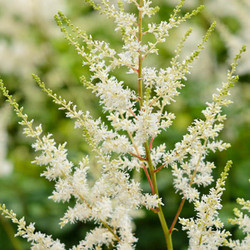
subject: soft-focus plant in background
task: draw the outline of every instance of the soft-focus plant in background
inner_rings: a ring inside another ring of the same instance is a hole
[[[7,160],[7,147],[8,141],[7,126],[10,116],[10,112],[11,112],[10,108],[6,105],[0,109],[0,118],[1,116],[0,125],[0,159],[1,165],[0,172],[0,176],[5,176],[11,174],[13,167],[11,163]]]
[[[186,47],[186,52],[194,46],[195,42],[207,28],[210,22],[216,21],[216,28],[215,37],[209,40],[208,44],[198,60],[194,64],[191,72],[190,79],[194,82],[198,82],[201,84],[195,84],[195,88],[191,88],[196,94],[194,98],[187,98],[187,106],[193,106],[203,102],[207,97],[207,93],[213,93],[214,85],[215,82],[220,83],[225,77],[226,69],[226,65],[231,62],[234,56],[243,44],[250,44],[250,38],[249,34],[250,24],[248,14],[250,10],[250,5],[249,1],[226,0],[213,0],[209,1],[199,0],[187,1],[183,8],[188,11],[199,4],[205,4],[205,8],[200,14],[200,18],[198,22],[193,22],[194,30],[193,35],[187,40]],[[242,127],[249,126],[250,109],[249,108],[249,86],[248,82],[250,59],[250,50],[243,54],[238,66],[237,71],[240,77],[241,84],[237,84],[232,91],[232,99],[235,103],[230,109],[230,115],[227,120],[224,135],[232,142],[236,140]],[[186,30],[188,25],[186,22],[175,34],[180,37],[180,30]],[[170,39],[169,43],[171,50],[175,43],[174,39]],[[176,5],[179,0],[170,0],[168,4]],[[206,92],[202,91],[206,87]]]
[[[215,139],[223,127],[225,116],[221,114],[221,106],[227,106],[230,102],[225,99],[237,78],[233,75],[240,56],[238,55],[232,65],[232,71],[228,71],[228,80],[213,98],[213,102],[207,103],[207,107],[203,112],[206,120],[198,119],[188,128],[188,132],[180,143],[176,143],[172,150],[168,143],[153,147],[153,140],[160,134],[161,130],[170,127],[175,116],[166,108],[178,94],[178,89],[182,87],[187,74],[191,68],[190,64],[197,58],[214,27],[214,23],[210,28],[195,51],[182,61],[178,60],[185,40],[191,34],[189,29],[177,48],[176,55],[171,61],[171,67],[157,70],[151,63],[143,67],[142,62],[158,51],[158,44],[164,42],[169,30],[178,25],[199,12],[199,9],[178,18],[182,1],[168,22],[147,25],[141,22],[144,17],[154,15],[158,8],[152,8],[146,2],[127,1],[135,4],[139,11],[138,22],[132,14],[123,12],[123,5],[119,2],[117,13],[108,1],[103,1],[102,13],[115,19],[117,30],[121,30],[124,46],[118,52],[109,48],[109,44],[95,40],[90,36],[76,28],[61,13],[57,17],[57,21],[69,42],[75,46],[79,54],[84,57],[84,64],[89,66],[91,77],[81,77],[82,82],[99,97],[107,118],[109,127],[99,120],[93,119],[88,112],[77,111],[77,108],[54,94],[35,75],[34,77],[41,87],[54,101],[67,111],[67,116],[77,119],[75,126],[83,128],[85,138],[97,157],[89,171],[89,177],[87,182],[88,160],[85,156],[77,168],[66,157],[65,143],[56,147],[53,139],[49,136],[39,137],[42,131],[40,126],[33,129],[32,124],[3,86],[2,89],[14,107],[19,117],[23,119],[22,125],[27,126],[25,133],[37,140],[33,146],[36,151],[43,151],[42,155],[37,157],[35,163],[52,166],[43,173],[50,180],[56,180],[56,189],[51,197],[57,201],[68,201],[72,195],[76,200],[76,204],[69,208],[62,220],[61,225],[71,222],[93,220],[101,225],[86,235],[85,240],[79,243],[79,248],[84,248],[114,243],[118,248],[129,249],[134,246],[136,239],[132,233],[131,218],[133,210],[143,206],[158,213],[167,244],[171,250],[171,236],[180,211],[186,199],[194,202],[197,213],[197,219],[181,220],[184,229],[189,230],[190,248],[201,245],[215,247],[228,244],[226,238],[230,233],[220,229],[223,225],[217,214],[221,207],[220,202],[225,180],[230,164],[228,163],[220,179],[217,180],[215,189],[211,189],[209,195],[200,197],[198,190],[191,185],[206,186],[212,182],[211,170],[215,167],[213,162],[206,161],[205,157],[209,151],[226,149],[229,145]],[[156,175],[162,175],[165,167],[172,167],[175,189],[181,193],[183,198],[172,225],[168,229],[161,206],[163,201],[157,199],[158,189]],[[64,246],[57,241],[53,241],[49,237],[35,233],[33,225],[26,227],[24,221],[15,219],[15,215],[2,207],[4,213],[11,217],[15,223],[19,223],[20,235],[27,237],[40,247],[53,246],[60,249]],[[144,193],[136,180],[130,179],[128,174],[144,169],[151,191]],[[117,76],[116,68],[123,66],[129,69],[128,73],[137,75],[139,93],[134,83],[137,79],[132,76],[127,80],[130,88],[125,88]],[[90,1],[95,10],[101,7]],[[142,45],[144,40],[148,35],[149,42]],[[114,71],[114,76],[110,76],[110,71]],[[242,247],[247,246],[247,238]],[[231,246],[238,244],[231,241]]]

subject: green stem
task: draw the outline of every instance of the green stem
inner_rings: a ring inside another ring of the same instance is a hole
[[[165,239],[166,241],[167,249],[169,250],[173,250],[172,239],[171,234],[169,234],[168,226],[167,225],[161,205],[159,205],[159,209],[160,211],[158,212],[158,216],[163,230]]]
[[[158,205],[159,209],[158,216],[163,230],[165,239],[166,241],[167,248],[168,250],[172,250],[173,248],[171,234],[170,234],[162,208],[161,204],[159,203]],[[155,193],[159,197],[158,187],[157,185],[156,174],[154,170],[149,149],[148,143],[147,141],[144,145],[146,152],[146,157],[148,162],[149,170]]]
[[[106,227],[109,231],[110,232],[111,232],[118,242],[122,240],[118,237],[118,236],[114,231],[105,221],[101,220],[101,222],[105,228]]]
[[[171,234],[170,235],[169,231],[162,208],[160,203],[157,205],[159,206],[159,210],[158,215],[164,234],[164,236],[166,241],[167,249],[169,250],[173,250]],[[144,145],[146,152],[146,158],[148,163],[149,169],[150,174],[153,187],[153,191],[152,189],[153,194],[157,194],[159,198],[159,194],[157,184],[156,175],[154,171],[154,169],[151,158],[150,153],[148,142],[145,142]],[[139,102],[140,110],[142,109],[143,103],[143,90],[142,85],[143,81],[142,76],[142,63],[143,59],[142,56],[141,51],[137,51],[139,52],[138,61],[138,86]],[[141,44],[142,40],[142,12],[143,11],[139,10],[138,23],[138,40]],[[139,6],[142,7],[143,5],[143,0],[140,0]]]

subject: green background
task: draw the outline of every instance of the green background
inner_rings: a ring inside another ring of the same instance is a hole
[[[41,92],[32,79],[29,73],[37,73],[48,86],[66,99],[76,103],[81,110],[90,110],[94,117],[102,116],[105,121],[105,115],[102,111],[95,96],[81,85],[79,77],[84,74],[88,74],[86,67],[82,68],[82,61],[72,47],[68,45],[61,34],[54,36],[47,33],[42,20],[35,19],[27,22],[22,15],[13,15],[12,19],[18,22],[27,36],[17,38],[31,44],[39,51],[46,45],[47,51],[45,57],[29,68],[27,74],[21,73],[18,67],[22,68],[22,60],[16,68],[7,72],[0,67],[0,74],[10,92],[24,108],[30,118],[34,118],[36,124],[43,124],[44,131],[52,133],[59,144],[66,141],[70,159],[74,162],[78,162],[82,155],[91,153],[83,138],[79,136],[80,131],[74,130],[74,125],[45,94]],[[7,207],[14,210],[20,218],[24,215],[27,222],[36,222],[36,229],[47,234],[51,234],[65,243],[67,248],[77,244],[89,229],[93,228],[93,224],[78,223],[66,226],[61,230],[58,224],[59,219],[70,204],[55,203],[47,198],[53,190],[53,184],[39,177],[43,169],[30,163],[36,155],[32,150],[31,145],[33,141],[24,137],[14,112],[9,112],[10,119],[7,126],[8,136],[8,153],[6,157],[14,166],[13,172],[7,176],[0,176],[0,203],[5,203]],[[215,162],[217,168],[213,171],[216,179],[229,159],[234,162],[226,185],[226,190],[223,196],[223,208],[220,213],[220,217],[235,238],[243,238],[241,231],[227,223],[227,218],[234,217],[232,210],[236,206],[235,201],[238,196],[249,200],[249,174],[250,156],[249,110],[250,88],[249,82],[250,72],[246,70],[240,70],[240,80],[232,94],[234,104],[224,110],[228,117],[225,128],[220,138],[231,143],[231,148],[226,151],[208,155],[208,159]],[[211,100],[211,94],[225,77],[231,54],[231,47],[225,40],[218,28],[213,34],[202,55],[195,64],[190,76],[176,103],[169,107],[169,111],[174,112],[177,117],[171,128],[154,141],[154,146],[164,142],[170,150],[179,141],[186,132],[187,128],[195,118],[202,118],[201,112],[205,106],[205,102]],[[245,27],[240,17],[229,13],[222,16],[216,16],[207,8],[201,14],[184,24],[178,29],[171,31],[170,36],[166,43],[160,45],[160,54],[157,58],[153,57],[148,59],[148,64],[160,67],[168,67],[176,45],[188,27],[193,27],[194,33],[187,43],[186,54],[190,53],[197,43],[205,33],[212,19],[216,18],[232,37],[238,37],[242,43],[249,43],[244,38]],[[103,16],[99,16],[92,8],[80,1],[66,1],[66,13],[73,23],[92,34],[94,38],[107,41],[115,48],[119,48],[121,41],[119,34],[114,32],[114,24]],[[162,231],[156,214],[144,210],[144,216],[135,219],[135,234],[139,239],[136,249],[165,249]],[[170,225],[181,200],[172,187],[172,177],[169,169],[165,169],[158,175],[159,190],[165,204],[164,209],[168,224]],[[19,249],[29,249],[29,245],[24,239],[12,237],[17,228],[0,215],[0,249],[6,250]],[[174,249],[187,249],[188,243],[186,234],[178,224],[173,235]],[[159,13],[154,17],[153,21],[167,20],[174,6],[164,1],[155,1],[161,8]],[[9,47],[14,46],[16,37],[0,31],[0,41],[7,43]],[[180,217],[194,217],[193,205],[186,203]],[[118,77],[136,90],[137,84],[128,76],[122,73]],[[143,176],[142,183],[144,190],[150,192],[146,179]],[[48,21],[54,30],[56,25],[54,21]],[[4,98],[0,96],[0,107],[4,105]],[[1,64],[9,58],[1,58]],[[183,13],[190,9],[187,5]],[[0,17],[3,16],[3,5]],[[34,54],[38,59],[40,55]]]

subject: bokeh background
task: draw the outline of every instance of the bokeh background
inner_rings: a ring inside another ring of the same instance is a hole
[[[114,24],[96,12],[81,0],[0,0],[0,75],[7,87],[29,116],[35,119],[36,124],[43,124],[44,130],[53,134],[57,142],[68,142],[69,157],[74,162],[78,162],[82,155],[91,153],[83,139],[79,135],[80,131],[74,130],[73,122],[66,117],[36,85],[31,76],[32,72],[38,74],[47,85],[66,99],[74,102],[83,110],[90,110],[94,117],[105,117],[94,95],[84,88],[79,81],[80,76],[88,73],[86,68],[81,68],[82,61],[72,47],[68,45],[52,17],[60,10],[66,14],[73,23],[92,34],[94,38],[107,41],[115,48],[119,48],[121,41],[119,34],[114,32]],[[154,145],[165,142],[170,150],[182,137],[194,118],[202,118],[201,111],[205,106],[205,102],[211,100],[211,95],[226,77],[226,72],[234,56],[243,44],[248,45],[248,50],[243,57],[237,71],[240,76],[240,80],[232,91],[232,99],[235,103],[225,110],[228,118],[220,138],[233,145],[227,151],[209,155],[209,160],[214,161],[217,166],[214,172],[216,179],[230,158],[234,163],[227,181],[226,190],[223,196],[223,208],[220,215],[226,226],[233,234],[234,239],[244,237],[237,227],[230,226],[225,218],[233,217],[232,209],[236,206],[235,201],[238,196],[249,200],[250,144],[250,39],[250,2],[246,0],[188,0],[183,9],[183,14],[203,3],[206,9],[196,17],[172,31],[166,43],[160,45],[160,56],[148,59],[147,64],[158,67],[167,67],[178,42],[190,26],[194,31],[186,42],[183,57],[191,53],[197,43],[205,33],[212,21],[216,19],[217,27],[200,57],[194,64],[190,75],[175,104],[169,107],[169,111],[176,113],[177,117],[171,129],[155,140]],[[7,207],[14,210],[19,217],[25,216],[27,222],[36,222],[36,228],[42,232],[50,234],[64,242],[68,248],[77,243],[93,225],[80,223],[67,225],[62,231],[57,223],[69,204],[56,204],[47,198],[52,193],[53,185],[39,176],[43,169],[31,163],[35,156],[31,147],[32,141],[24,136],[13,111],[0,94],[0,203],[5,203]],[[135,221],[135,232],[139,239],[136,249],[165,249],[163,237],[157,216],[151,212],[144,211]],[[181,199],[173,190],[170,169],[165,169],[158,175],[159,189],[165,204],[164,208],[168,223],[171,223]],[[25,240],[13,237],[16,231],[16,227],[0,215],[0,250],[30,249]],[[168,18],[177,1],[175,0],[155,0],[154,4],[160,5],[160,12],[152,19],[155,23]],[[175,249],[187,249],[188,239],[178,224],[177,229],[173,234]],[[194,216],[193,206],[186,203],[181,216],[186,217]],[[136,83],[127,75],[121,73],[118,77],[136,89]],[[146,181],[141,176],[143,190],[150,191]]]

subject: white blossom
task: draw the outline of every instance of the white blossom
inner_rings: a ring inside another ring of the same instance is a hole
[[[183,229],[188,231],[189,243],[189,249],[218,249],[219,246],[223,246],[227,242],[226,238],[231,234],[223,229],[223,224],[220,220],[218,215],[219,213],[218,211],[222,208],[221,201],[221,197],[224,190],[225,182],[229,170],[231,166],[232,162],[228,162],[220,178],[217,180],[215,188],[211,188],[208,195],[202,195],[201,199],[196,198],[194,203],[197,214],[197,218],[183,219],[181,217],[180,222],[183,227]]]
[[[35,232],[35,230],[34,223],[30,223],[29,225],[25,225],[27,224],[24,218],[24,217],[18,220],[15,213],[11,210],[6,209],[5,205],[1,205],[0,208],[0,212],[1,210],[2,214],[11,219],[13,223],[17,224],[18,228],[17,227],[17,232],[15,236],[20,236],[24,238],[29,242],[31,243],[31,249],[37,250],[44,249],[59,250],[63,250],[65,249],[65,245],[61,243],[58,239],[54,241],[50,235],[46,235],[40,232]]]
[[[135,122],[136,130],[135,141],[139,143],[136,144],[139,145],[145,142],[150,137],[156,137],[160,132],[158,121],[160,117],[160,113],[154,113],[152,108],[147,106],[143,109],[140,112]]]
[[[236,217],[236,218],[227,220],[233,225],[237,224],[244,234],[244,238],[240,241],[241,240],[235,240],[229,239],[227,246],[231,248],[232,249],[236,249],[241,250],[249,248],[250,244],[250,219],[248,215],[250,211],[250,202],[249,200],[245,201],[244,199],[240,198],[238,198],[236,202],[242,206],[241,210],[247,210],[247,213],[244,213],[237,208],[234,209],[234,213]]]
[[[96,228],[87,233],[87,234],[84,241],[80,242],[80,246],[84,248],[85,249],[94,249],[92,248],[96,245],[102,246],[103,244],[108,245],[112,242],[112,235],[107,229],[101,228]]]
[[[124,250],[135,249],[137,240],[134,234],[133,215],[135,211],[144,208],[157,213],[168,245],[172,245],[170,237],[173,227],[168,228],[163,211],[164,202],[159,194],[156,177],[163,167],[171,167],[174,190],[182,195],[182,202],[186,201],[193,202],[197,213],[196,218],[180,219],[183,229],[188,231],[191,249],[216,249],[222,245],[246,246],[248,237],[241,242],[226,240],[230,233],[223,229],[223,224],[218,217],[224,184],[230,166],[229,162],[221,176],[217,181],[215,188],[210,188],[208,195],[200,193],[200,187],[206,187],[213,182],[212,170],[216,167],[214,163],[207,160],[207,155],[211,152],[226,150],[230,145],[217,139],[224,126],[225,117],[222,113],[222,107],[230,104],[230,89],[238,79],[235,75],[235,70],[244,47],[236,57],[228,72],[227,79],[212,97],[212,101],[206,103],[206,107],[202,112],[205,118],[193,120],[182,140],[171,149],[168,142],[156,146],[154,140],[162,131],[170,128],[176,115],[168,111],[168,105],[175,101],[191,68],[191,64],[199,55],[215,26],[213,23],[194,51],[181,62],[178,61],[183,44],[190,32],[187,32],[177,48],[176,55],[167,67],[158,69],[144,65],[143,61],[153,53],[158,54],[158,44],[164,42],[170,30],[198,13],[202,6],[180,17],[179,13],[185,1],[181,0],[168,21],[164,20],[158,24],[152,23],[144,26],[142,20],[145,16],[152,17],[160,8],[151,6],[152,1],[146,0],[139,3],[135,0],[126,0],[125,2],[134,6],[137,13],[127,12],[122,1],[116,2],[107,0],[99,1],[86,0],[92,7],[108,17],[114,19],[116,26],[115,30],[120,31],[123,44],[120,51],[112,49],[108,42],[94,40],[92,36],[76,27],[60,12],[54,17],[69,43],[75,47],[78,53],[83,59],[83,66],[87,66],[90,74],[89,78],[83,77],[81,79],[85,86],[97,96],[107,119],[107,124],[100,118],[93,118],[89,112],[80,110],[73,102],[67,101],[47,87],[37,76],[33,75],[40,88],[66,113],[66,117],[75,121],[75,129],[79,130],[94,156],[93,162],[86,156],[76,165],[69,158],[66,143],[56,144],[52,134],[44,135],[41,124],[33,128],[33,123],[19,106],[0,80],[0,89],[13,107],[18,117],[22,119],[20,125],[24,126],[24,134],[34,140],[32,146],[37,155],[33,163],[47,167],[40,175],[55,183],[55,187],[50,198],[56,202],[65,202],[70,203],[60,222],[61,228],[68,223],[85,222],[92,222],[95,227],[72,249],[99,249],[104,246]],[[24,219],[18,220],[13,212],[7,210],[4,206],[0,206],[2,213],[18,225],[18,235],[28,239],[34,249],[64,249],[64,245],[50,236],[35,231],[33,223],[27,226]],[[114,71],[124,66],[128,73],[137,74],[138,92],[127,86]],[[139,178],[135,178],[134,169],[138,172],[143,171],[151,191],[147,193],[143,189]],[[247,225],[249,218],[237,212],[235,223],[242,223],[241,227],[244,232],[249,231]],[[156,41],[146,41],[141,38],[149,32]],[[242,202],[244,208],[248,205]]]

